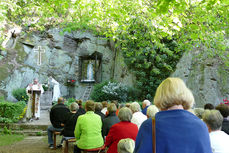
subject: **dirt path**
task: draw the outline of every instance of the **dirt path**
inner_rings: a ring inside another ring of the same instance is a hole
[[[47,137],[48,136],[29,136],[24,139],[24,140],[8,146],[1,146],[0,149],[0,153],[62,153],[62,149],[61,148],[55,149],[57,150],[52,150],[48,148]],[[70,144],[69,147],[69,153],[73,153],[73,144]],[[57,143],[60,142],[60,136],[57,141]]]

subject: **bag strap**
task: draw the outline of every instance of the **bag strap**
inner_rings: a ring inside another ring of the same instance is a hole
[[[156,130],[155,121],[155,117],[153,117],[152,120],[152,131],[153,145],[153,153],[156,153]]]

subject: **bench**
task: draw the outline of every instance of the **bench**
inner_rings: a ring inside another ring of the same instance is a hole
[[[73,137],[65,137],[63,138],[65,142],[63,149],[63,152],[66,153],[68,153],[68,144],[72,142],[76,142],[76,139]]]
[[[90,149],[83,149],[83,151],[82,149],[83,153],[90,153],[91,152],[96,153],[100,153],[104,152],[105,148],[105,145],[102,146],[102,147]]]
[[[53,138],[54,143],[53,145],[54,149],[53,147],[54,151],[56,148],[56,137],[58,134],[59,136],[61,132],[55,131],[53,132],[54,136],[54,140]]]

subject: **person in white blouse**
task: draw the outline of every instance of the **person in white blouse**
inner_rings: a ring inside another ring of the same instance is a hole
[[[141,112],[141,108],[139,104],[136,102],[134,102],[130,104],[130,108],[133,114],[133,116],[131,120],[131,122],[137,125],[138,126],[138,130],[139,129],[141,125],[147,118],[148,117]]]
[[[229,135],[228,135],[223,131],[221,131],[222,124],[223,120],[223,116],[221,114],[218,110],[205,110],[204,114],[203,115],[203,120],[207,125],[209,132],[210,139],[211,143],[212,152],[215,153],[229,153],[229,144],[228,146],[229,139]]]

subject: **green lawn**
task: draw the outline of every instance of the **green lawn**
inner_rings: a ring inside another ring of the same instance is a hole
[[[9,145],[22,140],[26,137],[22,135],[0,135],[0,146],[4,146]]]

